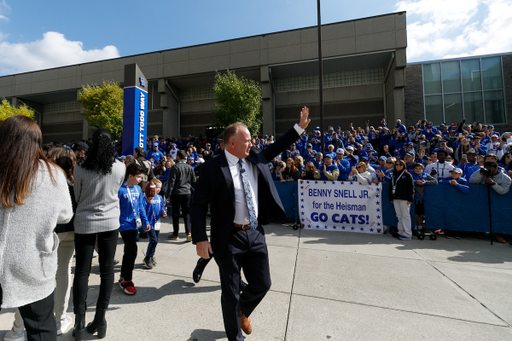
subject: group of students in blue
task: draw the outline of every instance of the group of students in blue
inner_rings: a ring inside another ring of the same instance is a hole
[[[137,244],[139,232],[144,231],[150,236],[145,258],[143,260],[143,266],[148,269],[152,269],[157,264],[154,257],[156,248],[158,242],[161,225],[160,217],[167,217],[164,199],[159,195],[162,185],[161,181],[157,179],[153,179],[146,187],[144,193],[138,185],[141,182],[144,171],[138,164],[129,164],[126,169],[126,180],[121,187],[118,194],[120,205],[120,226],[119,230],[124,242],[124,251],[119,282],[120,286],[126,294],[131,295],[136,294],[137,291],[132,280],[132,276],[136,257],[138,250]]]
[[[423,202],[425,186],[439,184],[452,186],[462,193],[469,193],[470,188],[469,183],[480,184],[489,183],[498,194],[508,193],[507,180],[509,185],[512,172],[512,140],[510,132],[501,133],[495,131],[493,125],[483,125],[476,122],[467,125],[463,119],[459,124],[442,124],[437,127],[425,120],[418,121],[416,125],[406,127],[399,118],[393,128],[388,128],[385,119],[381,119],[377,130],[366,122],[366,129],[356,128],[351,125],[349,130],[344,132],[340,128],[329,127],[324,134],[317,126],[310,137],[304,132],[301,137],[269,165],[274,171],[274,180],[287,181],[302,179],[313,179],[335,181],[357,181],[362,184],[385,182],[391,183],[397,174],[396,165],[398,161],[403,161],[404,168],[411,177],[413,195],[416,214],[416,227],[422,230],[424,222],[424,207]],[[498,179],[487,181],[480,171],[483,167],[491,169],[496,164],[497,174],[504,174]],[[325,147],[322,152],[321,148],[322,137]],[[499,183],[504,179],[504,187]]]

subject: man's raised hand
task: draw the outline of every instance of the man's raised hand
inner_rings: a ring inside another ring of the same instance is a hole
[[[306,129],[309,124],[311,121],[311,119],[309,119],[309,108],[305,107],[303,107],[300,113],[300,118],[299,125],[302,129]]]

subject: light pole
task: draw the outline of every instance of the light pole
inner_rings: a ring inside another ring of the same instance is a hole
[[[323,91],[323,70],[322,47],[322,40],[321,19],[320,0],[317,0],[317,14],[318,36],[318,52],[319,74],[319,93],[320,115],[321,142],[321,151],[323,152],[325,151],[324,144],[324,114]]]

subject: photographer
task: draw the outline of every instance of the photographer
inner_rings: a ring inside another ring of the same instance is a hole
[[[469,180],[471,184],[486,184],[490,186],[495,192],[501,195],[504,195],[508,193],[510,188],[511,183],[511,179],[505,172],[499,171],[498,165],[496,161],[489,161],[485,160],[484,167],[478,171],[474,171]],[[501,235],[496,235],[495,238],[499,243],[506,243],[506,240]]]
[[[508,193],[511,183],[511,178],[503,172],[498,172],[498,164],[494,161],[486,161],[484,164],[484,168],[482,168],[478,171],[475,171],[471,176],[469,180],[471,184],[486,184],[490,185],[493,190],[497,193],[501,195]]]
[[[315,167],[312,162],[307,162],[305,166],[304,171],[301,175],[303,180],[316,180],[320,179],[321,176],[320,173]]]
[[[284,161],[279,161],[277,164],[273,173],[271,173],[274,181],[280,181],[281,172],[285,169],[286,165]]]

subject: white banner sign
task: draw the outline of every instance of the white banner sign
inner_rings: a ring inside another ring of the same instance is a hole
[[[299,208],[302,223],[305,229],[331,230],[364,233],[379,234],[383,234],[381,197],[382,191],[382,184],[372,184],[365,186],[361,185],[357,182],[299,180],[298,186]]]

